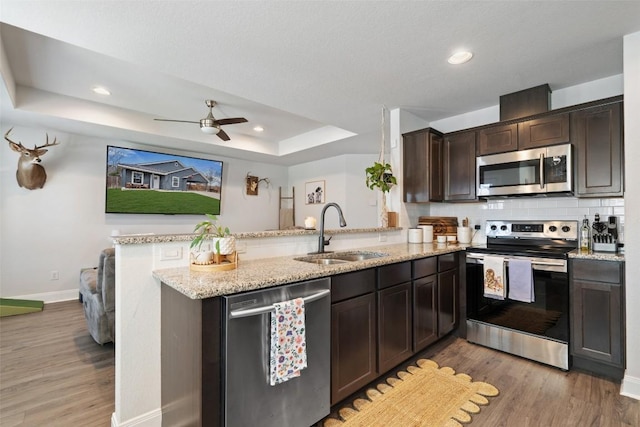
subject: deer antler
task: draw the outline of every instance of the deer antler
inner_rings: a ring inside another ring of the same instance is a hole
[[[8,136],[11,131],[12,131],[13,127],[12,127],[5,133],[4,138],[9,142],[17,145],[21,147],[23,147],[21,143],[22,142],[15,143],[17,142],[12,141]]]
[[[59,142],[57,142],[57,137],[54,137],[54,139],[53,143],[49,143],[48,136],[48,132],[46,135],[46,141],[45,145],[39,146],[35,146],[34,144],[34,150],[44,148],[50,146],[59,145]]]

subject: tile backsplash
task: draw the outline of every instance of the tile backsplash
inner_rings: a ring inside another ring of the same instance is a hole
[[[527,198],[497,199],[484,202],[466,203],[431,203],[420,208],[411,210],[419,215],[442,216],[456,216],[459,222],[467,216],[471,227],[477,224],[481,225],[481,230],[474,237],[473,242],[481,242],[485,241],[484,232],[485,220],[529,220],[533,219],[556,220],[575,220],[581,222],[585,215],[592,224],[596,213],[600,214],[601,221],[606,221],[609,216],[617,216],[619,237],[620,242],[624,242],[624,223],[625,215],[623,198],[581,199],[570,197],[554,197],[550,198]],[[417,218],[411,218],[413,227],[417,222]]]

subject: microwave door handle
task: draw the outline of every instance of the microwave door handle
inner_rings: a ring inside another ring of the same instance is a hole
[[[541,153],[540,156],[539,168],[540,178],[540,188],[544,190],[545,185],[544,166],[544,153]]]

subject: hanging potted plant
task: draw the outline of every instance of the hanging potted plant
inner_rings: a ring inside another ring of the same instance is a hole
[[[231,236],[229,228],[218,225],[216,223],[218,219],[216,215],[206,214],[208,219],[196,224],[194,231],[197,235],[193,238],[190,247],[197,249],[191,253],[195,264],[208,264],[212,261],[217,264],[220,263],[224,256],[233,254],[235,251],[235,237]],[[207,251],[202,251],[202,245],[207,235],[212,238],[211,250]]]
[[[366,175],[366,186],[372,190],[379,189],[382,193],[382,200],[381,219],[383,228],[388,226],[388,220],[386,200],[386,195],[397,182],[396,178],[392,172],[391,165],[388,163],[378,162],[374,162],[373,166],[371,166],[365,169]]]

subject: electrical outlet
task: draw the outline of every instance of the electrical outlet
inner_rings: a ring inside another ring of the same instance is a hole
[[[56,270],[52,270],[50,274],[50,280],[54,281],[55,280],[59,280],[59,272]]]
[[[379,242],[385,242],[387,241],[387,237],[386,234],[379,234]]]
[[[477,230],[481,230],[481,225],[478,224],[474,226],[474,229]]]

